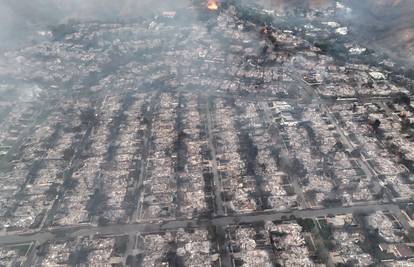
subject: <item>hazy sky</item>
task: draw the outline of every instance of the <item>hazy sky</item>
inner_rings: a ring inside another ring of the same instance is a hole
[[[190,0],[0,0],[0,49],[9,48],[21,44],[28,40],[27,36],[35,30],[62,23],[71,18],[91,20],[106,20],[120,17],[149,16],[156,12],[167,10],[172,10],[189,5]],[[414,38],[414,21],[411,14],[414,10],[414,0],[344,0],[344,2],[356,5],[354,15],[349,20],[356,31],[361,31],[363,35],[367,34],[372,35],[372,39],[385,39],[390,35],[392,44],[399,40],[396,44],[401,48],[405,45],[410,48]],[[272,5],[281,6],[286,5],[294,5],[306,0],[242,0],[247,1],[263,2]],[[308,0],[316,6],[334,0]],[[382,27],[381,33],[374,31],[375,27]],[[383,44],[389,46],[388,42]]]
[[[25,35],[35,29],[58,24],[72,18],[79,19],[93,20],[97,19],[102,20],[111,19],[119,17],[131,17],[143,15],[149,15],[153,12],[172,9],[185,6],[189,0],[0,0],[0,39],[1,45],[12,45],[17,42],[24,39]]]

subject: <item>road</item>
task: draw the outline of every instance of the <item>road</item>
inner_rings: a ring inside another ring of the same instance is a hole
[[[36,242],[41,244],[49,240],[59,239],[63,240],[92,235],[105,235],[109,236],[126,235],[131,235],[137,233],[154,233],[175,230],[188,227],[201,228],[205,228],[210,225],[220,226],[224,227],[231,224],[252,223],[267,221],[284,220],[292,218],[312,218],[324,216],[329,216],[359,212],[368,213],[378,211],[389,211],[394,212],[399,211],[399,207],[395,204],[384,204],[377,202],[369,202],[347,207],[340,207],[321,209],[314,209],[296,210],[283,212],[277,211],[264,211],[223,217],[219,216],[212,219],[192,219],[161,221],[151,221],[146,222],[103,226],[96,226],[90,225],[62,227],[52,227],[48,229],[26,233],[20,233],[16,232],[0,235],[0,245],[8,245],[22,243]],[[408,226],[407,219],[397,214],[403,225]]]
[[[302,188],[299,183],[299,177],[289,177],[295,193],[297,196],[298,201],[301,206],[301,207],[306,208],[308,207]],[[281,147],[283,148],[283,152],[291,158],[292,158],[291,152],[287,147],[284,140],[280,136],[276,136],[271,132],[273,131],[268,131],[270,136],[271,136],[273,145],[276,147]],[[270,123],[273,121],[271,117],[271,112],[266,102],[261,102],[260,107],[263,112],[263,116],[262,121],[263,124]],[[275,127],[273,124],[269,124],[270,130],[271,129]]]
[[[315,95],[314,90],[308,83],[303,80],[299,79],[299,74],[289,73],[290,77],[296,81],[300,85],[302,85],[302,87],[312,99],[312,104],[319,103],[320,107],[327,115],[329,120],[335,127],[342,143],[352,152],[355,148],[346,132],[335,117],[326,102],[323,101],[319,94]],[[389,200],[392,200],[392,195],[387,188],[383,187],[380,182],[377,174],[371,164],[367,162],[363,155],[354,158],[363,171],[369,181],[373,183],[374,188],[372,188],[372,192],[379,192],[383,188]],[[391,101],[392,97],[371,97],[361,101],[369,100],[372,103],[378,101],[382,103],[385,101]]]
[[[321,104],[322,105],[332,105],[336,103],[341,104],[347,103],[351,104],[356,102],[361,104],[368,103],[385,103],[389,101],[394,102],[394,96],[358,96],[358,98],[354,97],[323,98],[314,95],[310,96],[308,95],[301,99],[285,97],[287,98],[281,98],[271,94],[256,94],[240,95],[239,93],[223,92],[216,92],[209,92],[209,97],[228,98],[234,98],[242,100],[246,102],[253,102],[255,103],[263,101],[279,101],[286,102],[290,104],[307,105],[311,104],[315,105]],[[303,86],[311,88],[311,86],[304,81],[299,78],[293,78],[295,74],[289,72],[289,77]],[[191,90],[187,89],[180,89],[180,92],[189,92],[193,93],[196,92],[205,93],[205,91],[195,89]],[[414,102],[414,97],[410,97],[410,101]],[[311,103],[309,101],[309,96],[311,99]],[[304,88],[308,91],[310,89]]]
[[[153,114],[156,109],[156,101],[158,98],[159,94],[152,97],[148,106],[147,110],[143,116],[148,119],[147,129],[144,135],[143,140],[143,145],[140,162],[138,162],[139,172],[139,177],[135,180],[134,185],[135,190],[138,192],[139,198],[137,205],[130,219],[131,223],[139,220],[141,215],[142,209],[142,205],[144,197],[143,184],[146,174],[147,165],[148,161],[148,154],[151,145],[150,140],[152,133],[152,126]]]
[[[206,105],[207,107],[207,123],[208,139],[208,143],[211,155],[211,165],[213,175],[214,183],[214,187],[215,211],[216,215],[221,216],[225,215],[224,208],[223,210],[222,192],[221,180],[219,174],[217,170],[216,153],[214,142],[213,127],[211,112],[208,100]]]

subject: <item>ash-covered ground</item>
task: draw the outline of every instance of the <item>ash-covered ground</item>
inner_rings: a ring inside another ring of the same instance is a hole
[[[7,49],[0,60],[0,266],[403,266],[413,264],[413,252],[414,117],[412,72],[392,58],[360,41],[360,35],[344,20],[353,10],[346,2],[311,1],[294,7],[278,2],[278,8],[270,1],[232,1],[220,2],[195,0],[174,5],[170,1],[141,16],[110,17],[91,21],[79,20],[37,29],[39,38],[18,49]],[[114,12],[134,13],[132,4],[127,6],[113,5]]]

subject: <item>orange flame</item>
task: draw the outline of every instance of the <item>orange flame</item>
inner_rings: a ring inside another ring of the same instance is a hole
[[[208,9],[213,10],[218,10],[219,6],[218,5],[217,0],[209,0],[208,3]]]

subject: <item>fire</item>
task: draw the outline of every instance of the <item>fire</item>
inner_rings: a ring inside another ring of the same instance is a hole
[[[219,6],[218,5],[217,0],[209,0],[208,3],[208,9],[213,10],[218,10]]]

